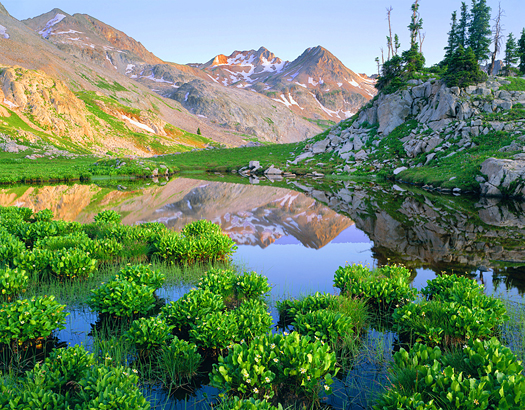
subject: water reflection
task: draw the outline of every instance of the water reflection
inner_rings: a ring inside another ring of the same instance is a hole
[[[207,218],[217,223],[240,245],[235,260],[265,273],[279,286],[277,294],[304,292],[312,290],[331,291],[331,280],[336,268],[347,263],[363,263],[375,266],[393,262],[405,264],[418,273],[414,284],[423,286],[427,279],[443,272],[469,272],[484,281],[492,281],[492,289],[513,289],[521,295],[525,290],[524,268],[525,264],[525,203],[490,199],[444,196],[410,188],[375,183],[339,182],[317,186],[314,181],[292,181],[279,187],[178,178],[170,181],[164,186],[155,185],[116,190],[96,185],[64,185],[37,187],[22,187],[0,190],[0,205],[28,206],[38,211],[49,206],[58,218],[88,222],[102,209],[112,209],[122,214],[125,224],[159,221],[176,230],[195,219]]]

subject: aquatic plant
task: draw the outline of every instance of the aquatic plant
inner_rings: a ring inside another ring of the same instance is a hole
[[[163,346],[159,355],[157,365],[158,366],[163,384],[167,386],[177,386],[182,384],[187,380],[196,375],[203,358],[197,351],[197,346],[181,339],[174,337],[169,344]]]
[[[404,267],[396,265],[386,266],[371,271],[360,265],[346,265],[348,266],[338,268],[335,274],[334,282],[336,287],[340,289],[342,294],[354,297],[363,298],[373,305],[386,310],[393,309],[394,306],[404,304],[416,298],[417,291],[411,287],[409,280],[410,276],[410,271]]]
[[[126,266],[122,267],[117,275],[114,280],[123,279],[134,282],[138,284],[143,284],[151,287],[157,289],[161,287],[165,280],[165,275],[158,270],[154,271],[149,266],[141,265],[142,264],[136,265],[127,264]]]
[[[32,250],[25,250],[18,255],[13,259],[12,264],[19,269],[27,272],[34,278],[45,276],[50,272],[51,259],[52,260],[54,256],[52,251],[45,249],[35,248]]]
[[[239,324],[236,315],[229,310],[224,312],[211,312],[200,318],[193,323],[189,332],[189,340],[199,347],[215,352],[224,350],[236,339],[239,331]]]
[[[125,280],[115,280],[107,283],[103,283],[100,287],[91,291],[91,295],[87,303],[92,310],[101,314],[107,314],[119,317],[131,317],[147,315],[155,306],[154,288],[148,286],[143,284],[139,284]]]
[[[90,253],[79,249],[68,249],[70,250],[59,251],[54,253],[50,261],[50,269],[53,274],[62,279],[86,278],[92,276],[97,266],[97,260],[90,257]]]
[[[496,338],[483,341],[470,339],[464,348],[444,354],[437,346],[433,348],[423,344],[415,344],[408,352],[403,348],[395,354],[391,374],[392,385],[379,398],[374,408],[375,410],[407,408],[436,410],[446,408],[469,409],[522,409],[525,405],[525,377],[522,373],[523,368],[509,348],[502,345]]]
[[[237,323],[237,333],[232,336],[232,340],[237,341],[243,340],[250,341],[270,331],[273,320],[268,310],[268,307],[265,302],[255,299],[251,299],[244,302],[236,309],[232,311],[233,313],[234,319]]]
[[[226,307],[221,296],[213,293],[207,290],[193,289],[177,300],[169,303],[161,309],[160,316],[164,318],[168,324],[180,332],[187,332],[192,324],[197,320],[211,313],[224,311]]]
[[[41,296],[28,299],[16,300],[12,302],[4,304],[0,306],[0,343],[9,344],[13,342],[20,344],[42,338],[47,338],[56,329],[60,330],[65,328],[65,318],[70,313],[64,312],[66,306],[60,304],[56,301],[54,296]]]
[[[124,338],[142,355],[147,354],[160,349],[173,337],[171,333],[171,327],[166,322],[166,321],[158,317],[150,317],[148,318],[140,318],[133,321],[128,331],[124,333]]]
[[[2,269],[0,267],[0,298],[11,298],[25,292],[28,286],[28,276],[24,270],[15,269],[13,270],[8,268]]]
[[[228,394],[235,394],[256,399],[268,399],[275,396],[316,401],[322,392],[331,393],[332,376],[337,374],[335,353],[331,352],[329,345],[320,341],[313,341],[308,337],[300,336],[297,332],[289,334],[267,334],[259,337],[248,343],[235,344],[230,348],[227,357],[219,356],[219,363],[213,365],[213,370],[210,376],[212,386],[225,390]]]
[[[117,212],[113,210],[105,210],[100,212],[94,217],[95,224],[96,223],[118,224],[121,222],[121,215]]]
[[[295,319],[296,315],[323,309],[327,309],[332,306],[336,297],[330,294],[316,292],[315,294],[304,297],[300,299],[290,299],[277,302],[276,306],[280,317],[280,322],[284,325],[290,324]]]
[[[214,405],[213,409],[216,410],[283,410],[282,404],[279,404],[275,407],[265,400],[257,400],[253,398],[245,399],[244,400],[237,397],[228,397],[222,401],[218,404]]]
[[[326,310],[316,310],[305,313],[300,313],[296,315],[292,324],[295,330],[302,335],[311,337],[312,338],[318,338],[327,342],[336,342],[344,336],[354,333],[354,325],[350,318],[340,313]]]
[[[202,219],[200,220],[194,221],[184,226],[181,232],[184,236],[199,237],[210,234],[217,234],[215,235],[221,234],[221,229],[220,225],[219,225],[207,220]]]

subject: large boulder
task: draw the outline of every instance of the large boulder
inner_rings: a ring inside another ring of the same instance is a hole
[[[398,94],[389,94],[381,102],[377,110],[377,113],[379,125],[378,132],[384,134],[385,136],[391,133],[395,128],[404,123],[411,111],[411,105]]]
[[[487,181],[480,184],[481,194],[485,196],[499,196],[503,195],[518,196],[525,196],[525,160],[515,160],[490,158],[482,163],[481,169],[481,173],[487,176]]]

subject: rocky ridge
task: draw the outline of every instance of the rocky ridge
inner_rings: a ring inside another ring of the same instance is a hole
[[[318,154],[331,153],[347,163],[340,166],[340,173],[352,173],[366,168],[374,173],[380,172],[398,179],[403,179],[404,172],[412,168],[438,166],[441,160],[478,147],[479,136],[494,135],[502,131],[509,143],[494,152],[499,158],[488,158],[481,166],[477,175],[472,175],[482,195],[493,196],[507,195],[514,196],[525,196],[525,117],[522,110],[525,105],[525,91],[512,91],[500,90],[501,86],[511,84],[508,80],[493,77],[485,83],[463,89],[456,87],[448,88],[441,80],[431,79],[427,81],[411,80],[408,88],[389,95],[381,94],[351,119],[343,121],[312,141],[301,154],[293,158],[292,164],[313,161]],[[441,189],[446,192],[461,192],[461,187]],[[396,137],[389,138],[390,133]],[[425,186],[430,189],[438,187]]]

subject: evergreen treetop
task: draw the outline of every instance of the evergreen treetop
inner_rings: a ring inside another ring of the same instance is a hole
[[[467,45],[472,48],[478,62],[488,60],[490,53],[489,47],[491,43],[490,12],[491,8],[486,4],[486,0],[472,0],[471,17],[468,27],[468,38]]]

